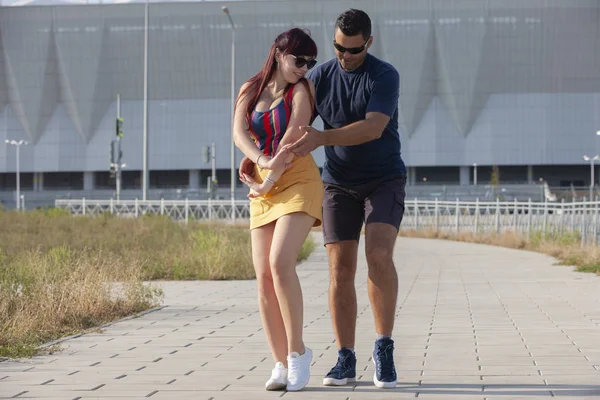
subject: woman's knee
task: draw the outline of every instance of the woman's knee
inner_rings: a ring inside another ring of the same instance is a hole
[[[278,252],[276,251],[271,253],[269,261],[272,278],[275,281],[281,281],[289,278],[295,274],[295,267],[297,262],[297,258],[290,254],[283,251]]]
[[[268,297],[275,293],[274,286],[273,277],[269,268],[267,268],[257,273],[257,284],[259,297],[263,298]]]

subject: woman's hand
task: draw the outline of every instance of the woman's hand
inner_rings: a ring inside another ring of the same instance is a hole
[[[262,196],[266,194],[270,189],[270,187],[267,187],[264,182],[260,184],[254,180],[254,178],[246,174],[242,174],[239,179],[251,189],[248,195],[248,198],[254,198]]]
[[[274,157],[267,160],[266,161],[260,160],[260,166],[264,169],[272,170],[283,169],[288,165],[292,158],[293,158],[294,154],[289,151],[289,144],[279,149],[279,150]]]
[[[241,161],[239,167],[238,174],[240,177],[244,174],[246,174],[250,176],[254,176],[254,163],[251,159],[246,156],[244,156]]]

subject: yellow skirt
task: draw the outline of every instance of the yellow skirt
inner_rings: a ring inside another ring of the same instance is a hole
[[[265,195],[250,200],[250,229],[252,229],[269,224],[284,215],[299,212],[303,212],[315,218],[314,226],[320,226],[322,221],[322,205],[324,190],[320,174],[312,155],[302,157],[295,157],[291,165],[276,182],[272,189]],[[255,180],[261,184],[270,170],[261,170],[255,166]]]

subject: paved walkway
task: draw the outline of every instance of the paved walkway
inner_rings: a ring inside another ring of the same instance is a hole
[[[325,388],[320,385],[323,376],[335,362],[336,354],[327,306],[328,277],[326,255],[321,246],[299,269],[305,296],[306,343],[315,351],[310,386],[301,393],[264,392],[263,385],[272,367],[258,313],[254,281],[216,282],[164,282],[166,307],[138,318],[122,321],[106,328],[102,333],[90,334],[63,342],[63,352],[20,362],[0,362],[0,398],[86,399],[135,398],[198,400],[291,398],[340,400],[405,398],[489,400],[518,399],[536,400],[557,397],[572,399],[600,399],[600,277],[573,272],[569,267],[555,266],[551,258],[533,253],[463,243],[401,238],[395,253],[400,285],[395,333],[397,369],[400,383],[395,390],[377,390],[372,384],[373,367],[370,357],[375,336],[366,288],[366,268],[362,253],[357,278],[359,313],[357,333],[358,381],[356,385],[342,388]]]

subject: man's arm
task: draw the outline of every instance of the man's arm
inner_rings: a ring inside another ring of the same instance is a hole
[[[300,127],[305,132],[301,139],[292,144],[289,148],[296,156],[302,157],[307,155],[320,146],[348,146],[357,145],[371,141],[380,138],[390,119],[387,115],[377,112],[371,112],[366,115],[366,119],[345,126],[337,129],[331,129],[323,131],[317,130],[310,126]]]
[[[361,144],[380,138],[390,119],[388,116],[379,112],[371,112],[366,114],[365,120],[359,121],[337,129],[332,129],[321,132],[321,136],[320,145],[333,146],[331,145],[348,146]]]

